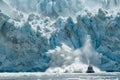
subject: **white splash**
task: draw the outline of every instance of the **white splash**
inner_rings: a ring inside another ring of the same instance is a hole
[[[83,47],[80,49],[75,50],[69,47],[65,44],[63,43],[61,47],[55,47],[57,48],[53,50],[49,50],[48,53],[48,54],[52,59],[50,65],[50,66],[46,72],[51,72],[49,73],[53,72],[58,73],[64,72],[65,73],[70,72],[68,73],[77,72],[86,72],[86,70],[89,64],[93,65],[96,72],[100,72],[100,70],[96,67],[94,67],[98,65],[100,61],[99,56],[94,50],[92,47],[91,43],[91,39],[89,35],[86,37],[86,41]]]

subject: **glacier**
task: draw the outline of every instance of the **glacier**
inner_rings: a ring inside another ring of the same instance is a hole
[[[53,72],[58,73],[58,72],[62,73],[85,72],[88,65],[90,64],[94,66],[96,72],[105,71],[113,71],[120,72],[120,22],[119,24],[120,18],[120,13],[119,6],[120,0],[88,0],[90,1],[84,0],[0,0],[0,57],[0,71],[3,72]]]

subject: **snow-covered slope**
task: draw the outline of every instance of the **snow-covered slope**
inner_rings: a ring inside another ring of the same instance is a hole
[[[5,1],[0,0],[0,4],[5,4],[4,7],[0,7],[1,11],[0,14],[0,71],[40,71],[45,72],[43,71],[50,72],[85,72],[88,64],[93,65],[97,73],[101,70],[108,71],[120,71],[120,25],[119,23],[120,19],[120,15],[118,6],[113,4],[118,4],[120,1],[111,2],[112,0],[106,2],[106,4],[103,4],[104,0],[88,0],[90,1],[84,0],[85,1],[79,0],[39,0],[32,5],[32,0],[3,0]],[[15,15],[12,7],[18,9],[18,17],[14,16]],[[95,6],[89,4],[99,4]],[[31,4],[33,8],[28,8]],[[103,7],[106,5],[110,5],[109,7]],[[111,10],[114,6],[115,10]],[[8,9],[12,10],[10,13]],[[26,6],[22,6],[23,3]]]

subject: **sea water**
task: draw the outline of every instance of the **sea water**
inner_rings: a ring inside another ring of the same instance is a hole
[[[120,73],[0,73],[0,80],[120,80]]]

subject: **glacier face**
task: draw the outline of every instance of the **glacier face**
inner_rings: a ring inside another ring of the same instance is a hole
[[[99,69],[106,71],[120,71],[120,31],[120,26],[119,22],[120,20],[120,16],[119,12],[112,11],[111,10],[113,7],[119,10],[118,6],[119,0],[105,0],[88,0],[90,1],[84,0],[85,1],[79,0],[35,0],[1,0],[0,4],[6,4],[5,9],[1,7],[0,18],[0,71],[8,71],[12,72],[17,71],[40,71],[45,72],[43,71],[50,72],[85,72],[87,65],[90,64],[98,68],[94,68],[99,72]],[[11,9],[11,7],[17,8],[15,13],[14,11],[9,12],[8,8]],[[93,6],[92,4],[98,4],[97,6]],[[96,12],[92,13],[95,8]],[[11,15],[7,14],[10,13]],[[24,4],[24,6],[21,5]],[[114,16],[113,13],[114,12]]]
[[[44,37],[38,32],[33,31],[31,27],[28,22],[23,23],[23,26],[20,28],[16,22],[16,24],[17,26],[14,25],[14,22],[13,22],[8,19],[5,18],[8,16],[2,16],[1,14],[1,20],[0,33],[1,37],[0,40],[1,45],[0,49],[1,57],[1,66],[0,70],[3,71],[31,71],[33,67],[34,72],[35,71],[37,70],[44,71],[48,66],[49,65],[44,63],[48,63],[50,58],[48,57],[44,54],[43,53],[47,51],[48,48],[49,50],[49,46],[47,38]]]

